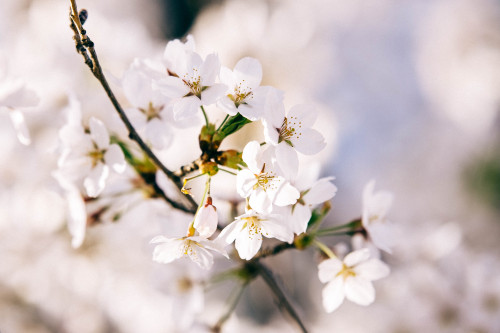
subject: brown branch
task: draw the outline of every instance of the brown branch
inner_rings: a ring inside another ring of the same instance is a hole
[[[131,123],[110,87],[102,71],[93,43],[87,35],[80,21],[75,0],[71,0],[70,26],[75,33],[74,37],[78,53],[82,54],[85,62],[89,67],[94,75],[101,84],[114,107],[129,132],[129,138],[137,143],[144,152],[163,173],[176,184],[179,190],[182,188],[182,179],[165,166],[152,151],[139,135]],[[197,203],[192,198],[188,196],[189,207],[176,202],[173,206],[184,211],[192,213],[196,212]],[[174,201],[170,199],[166,200],[172,204]],[[87,51],[91,53],[89,57]]]
[[[272,271],[260,262],[255,262],[258,274],[262,277],[265,282],[276,297],[278,307],[283,311],[283,310],[287,312],[295,322],[303,333],[307,333],[307,330],[300,318],[291,304],[287,299],[284,293],[279,286],[274,277]]]

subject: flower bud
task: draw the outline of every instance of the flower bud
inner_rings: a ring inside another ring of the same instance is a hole
[[[208,238],[214,233],[217,228],[218,220],[218,216],[216,211],[216,207],[212,205],[212,198],[208,197],[205,205],[201,207],[196,216],[194,222],[194,227],[199,233],[201,237]]]

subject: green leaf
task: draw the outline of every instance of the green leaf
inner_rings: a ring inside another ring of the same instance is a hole
[[[251,122],[250,120],[244,117],[240,114],[238,112],[238,114],[229,118],[218,132],[220,133],[222,137],[226,137],[234,133],[242,128],[242,127]]]

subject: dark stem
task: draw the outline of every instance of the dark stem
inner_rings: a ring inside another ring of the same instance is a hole
[[[78,52],[82,54],[86,63],[90,68],[93,74],[102,85],[106,93],[129,133],[129,138],[137,143],[144,152],[152,161],[167,177],[173,181],[180,190],[182,187],[182,180],[165,166],[157,157],[139,135],[131,123],[111,89],[103,73],[96,54],[93,43],[88,37],[80,22],[75,0],[71,0],[71,12],[70,16],[71,24],[70,26],[75,33],[75,41]],[[195,213],[197,205],[192,198],[188,196],[189,206],[185,206],[176,202],[174,207],[182,210],[186,212]],[[170,203],[175,202],[169,198],[167,201]],[[87,53],[87,49],[90,53],[90,58]]]
[[[303,333],[307,333],[307,330],[300,318],[293,307],[287,299],[284,293],[278,285],[273,275],[271,270],[261,263],[257,261],[255,264],[258,270],[258,273],[263,279],[275,296],[277,300],[277,304],[280,309],[286,311],[291,317],[299,327]]]

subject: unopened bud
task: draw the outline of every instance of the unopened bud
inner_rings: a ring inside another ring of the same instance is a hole
[[[88,11],[85,9],[81,9],[83,10],[80,10],[78,15],[79,17],[80,23],[83,25],[86,21],[88,18]]]

